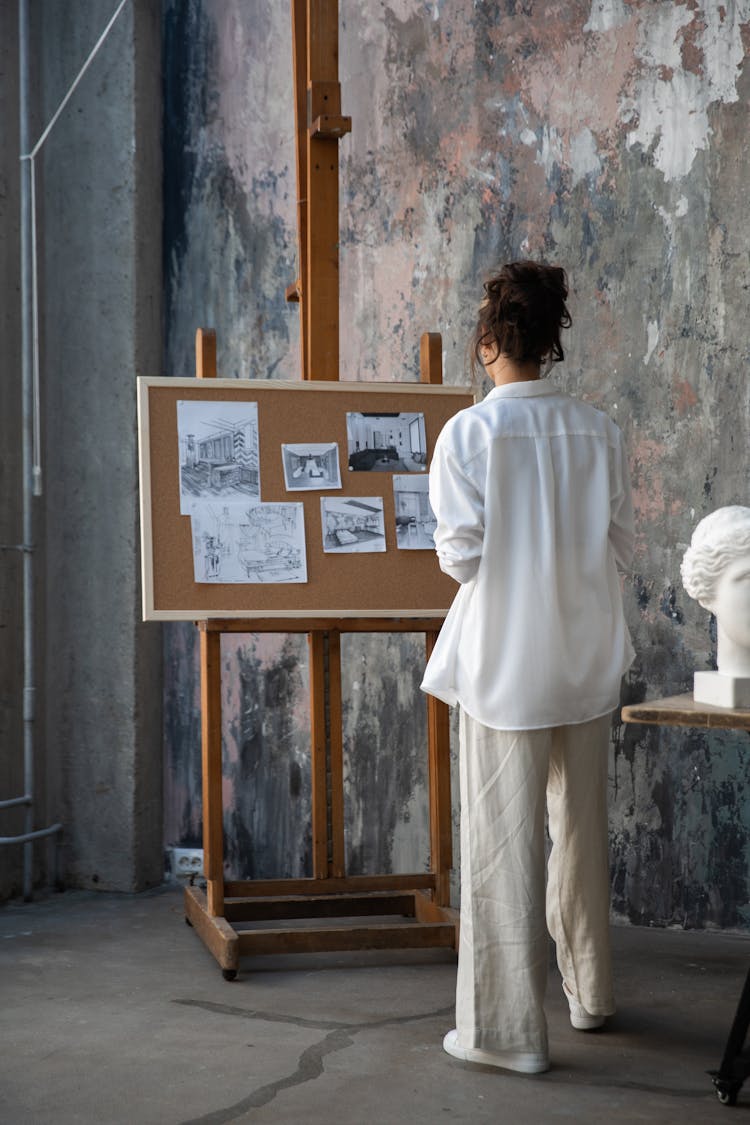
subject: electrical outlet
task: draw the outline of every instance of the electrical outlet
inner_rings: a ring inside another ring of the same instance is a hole
[[[203,875],[203,850],[192,848],[175,848],[170,849],[171,855],[171,873],[173,878],[178,879]]]

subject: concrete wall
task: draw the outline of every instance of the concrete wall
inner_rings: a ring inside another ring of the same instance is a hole
[[[124,9],[109,38],[64,111],[38,159],[40,242],[40,324],[42,344],[44,495],[37,503],[39,664],[38,669],[39,825],[57,818],[64,823],[58,854],[60,874],[66,885],[133,891],[162,881],[161,638],[158,627],[140,625],[135,375],[161,371],[161,209],[160,8],[156,0],[133,0]],[[34,139],[51,117],[115,9],[109,0],[77,0],[73,5],[44,0],[33,8],[32,83],[36,97]],[[13,487],[18,490],[18,351],[17,252],[7,257],[2,243],[4,309],[8,308],[11,367],[2,392],[12,410],[1,419]],[[18,138],[3,131],[2,174],[10,184],[7,243],[15,243]],[[15,27],[10,38],[3,37],[3,89],[11,123],[18,118]],[[3,735],[16,744],[19,706],[17,673],[3,669]],[[20,651],[18,618],[3,605],[4,653]],[[17,864],[5,868],[6,850],[0,859],[9,878],[0,891],[17,890]],[[3,25],[15,23],[8,4],[2,6]],[[15,755],[17,746],[3,744],[3,758]]]
[[[352,115],[355,129],[341,144],[342,375],[347,378],[416,379],[419,333],[442,330],[447,382],[464,379],[464,353],[483,274],[507,258],[539,256],[562,263],[571,273],[573,325],[566,364],[553,375],[562,386],[613,413],[628,437],[638,519],[638,547],[633,573],[624,581],[626,607],[639,657],[624,686],[625,701],[689,689],[694,668],[712,667],[716,645],[709,616],[685,596],[679,578],[679,561],[697,520],[718,505],[748,501],[746,374],[750,231],[746,221],[750,2],[574,0],[566,4],[388,2],[379,6],[341,4],[342,109]],[[296,311],[283,303],[283,287],[296,276],[290,32],[286,7],[237,0],[173,0],[165,4],[167,372],[191,374],[193,329],[199,324],[216,326],[219,336],[219,370],[227,376],[296,377],[298,356]],[[610,773],[614,910],[635,923],[743,927],[748,923],[749,830],[747,735],[614,727]],[[268,808],[281,817],[293,761],[305,780],[305,657],[302,641],[237,639],[226,651],[226,696],[246,709],[226,732],[227,763],[238,812],[227,820],[231,866],[289,874],[304,869],[309,857],[302,821],[266,835]],[[398,758],[423,744],[423,709],[415,690],[422,653],[417,639],[347,641],[348,818],[351,862],[365,870],[416,862],[412,815],[423,804],[423,776]],[[168,641],[167,842],[196,841],[199,822],[194,638],[189,628],[171,630]],[[302,816],[309,801],[307,781],[288,785]],[[268,717],[267,698],[280,699],[288,718]],[[384,784],[380,772],[393,759],[393,776]]]

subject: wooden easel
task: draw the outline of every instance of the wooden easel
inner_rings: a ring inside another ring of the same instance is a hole
[[[424,632],[428,658],[443,621],[432,618],[206,620],[199,622],[202,714],[203,832],[205,891],[194,886],[185,889],[185,915],[214,956],[228,980],[236,978],[241,955],[394,948],[457,947],[458,915],[448,904],[452,850],[448,707],[428,696],[428,751],[430,831],[430,868],[428,872],[347,877],[345,865],[340,633],[345,632]],[[224,877],[221,739],[221,635],[233,632],[307,632],[310,658],[312,795],[312,878],[226,881]],[[301,377],[336,380],[339,372],[338,195],[338,141],[351,127],[351,119],[342,116],[338,75],[338,6],[336,0],[292,0],[297,161],[300,278],[287,290],[287,299],[300,302]],[[420,340],[420,380],[434,385],[442,382],[441,335],[426,332]],[[196,338],[196,377],[216,378],[216,333],[199,329]],[[252,922],[303,920],[304,924],[252,929]],[[360,919],[391,916],[396,920],[365,923]],[[324,922],[333,918],[352,920],[335,926]]]

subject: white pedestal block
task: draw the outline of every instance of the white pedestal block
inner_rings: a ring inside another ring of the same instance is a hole
[[[719,672],[708,671],[694,673],[694,701],[720,707],[733,708],[750,708],[750,678],[740,678],[725,675]]]

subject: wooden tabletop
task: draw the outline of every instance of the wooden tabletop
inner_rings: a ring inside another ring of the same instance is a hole
[[[622,707],[622,718],[624,722],[700,727],[724,729],[741,729],[750,730],[750,710],[723,708],[693,701],[693,693],[689,693]]]

